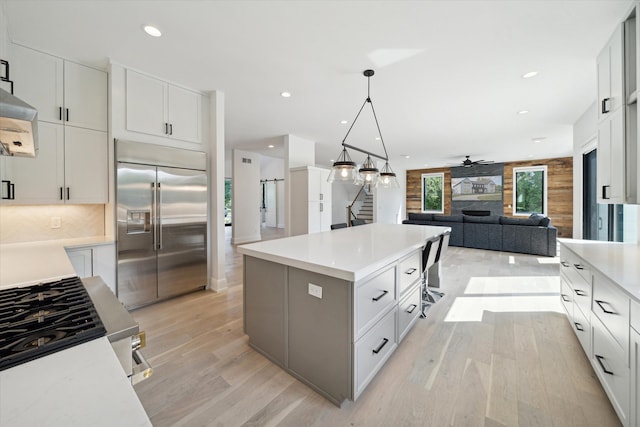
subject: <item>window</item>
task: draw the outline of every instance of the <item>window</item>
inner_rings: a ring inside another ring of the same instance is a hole
[[[231,225],[232,221],[232,183],[231,178],[225,178],[225,202],[224,217],[225,225]]]
[[[513,198],[513,215],[529,215],[532,213],[540,213],[546,215],[547,207],[547,166],[536,166],[534,167],[519,167],[513,168],[513,181],[514,185]]]
[[[424,212],[444,213],[443,199],[444,175],[443,173],[433,173],[429,174],[422,174],[422,202],[421,204],[423,213]]]

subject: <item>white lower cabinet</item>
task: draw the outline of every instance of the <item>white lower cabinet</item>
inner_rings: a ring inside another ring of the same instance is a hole
[[[417,320],[421,312],[421,287],[418,283],[411,292],[402,300],[400,302],[398,306],[398,342],[401,342],[402,340]]]
[[[630,366],[631,370],[630,381],[630,410],[629,417],[630,421],[629,425],[633,427],[640,427],[640,333],[633,328],[630,328]]]
[[[81,278],[96,276],[100,276],[106,285],[116,294],[116,282],[115,269],[116,263],[115,244],[98,245],[89,247],[71,248],[66,249],[67,254],[77,276]]]

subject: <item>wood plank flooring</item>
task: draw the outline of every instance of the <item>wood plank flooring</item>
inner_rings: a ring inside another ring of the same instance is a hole
[[[248,347],[242,328],[242,259],[227,238],[227,277],[230,287],[222,293],[202,291],[134,311],[133,315],[147,333],[147,348],[143,351],[154,368],[153,376],[134,387],[154,426],[550,426],[615,426],[620,424],[560,306],[557,259],[463,248],[450,248],[442,264],[441,289],[447,295],[429,310],[427,319],[420,319],[356,403],[348,401],[338,408]],[[265,229],[262,235],[270,238],[281,236],[281,231]]]

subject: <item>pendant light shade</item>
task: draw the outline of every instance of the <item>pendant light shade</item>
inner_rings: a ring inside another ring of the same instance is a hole
[[[341,153],[333,164],[333,167],[327,180],[328,182],[339,181],[350,181],[354,183],[358,182],[357,163],[353,162],[345,148],[344,147]]]
[[[365,161],[359,171],[360,180],[362,183],[374,185],[377,183],[379,175],[379,171],[371,159],[372,158],[368,155]]]
[[[399,184],[397,180],[396,174],[392,170],[387,161],[380,172],[380,175],[377,182],[378,187],[389,188],[399,188]]]

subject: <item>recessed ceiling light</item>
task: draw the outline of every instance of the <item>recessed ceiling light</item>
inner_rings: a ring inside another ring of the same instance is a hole
[[[330,159],[330,162],[333,162],[331,163],[335,162],[335,159]]]
[[[280,95],[285,98],[287,98],[291,97],[291,93],[286,91],[285,92],[281,92],[281,94]]]
[[[347,124],[348,123],[347,120],[341,120],[341,122],[339,123],[343,124]]]
[[[274,148],[274,145],[270,144],[269,146],[268,144],[268,148]]]
[[[380,137],[376,137],[375,140],[378,141],[380,140]]]
[[[521,76],[522,78],[526,79],[534,77],[539,74],[538,73],[537,71],[531,71],[526,73]]]
[[[410,157],[410,155],[400,155],[406,159],[409,159]]]
[[[145,25],[143,29],[149,35],[153,37],[159,37],[162,35],[161,31],[157,28],[153,26],[149,25]]]
[[[517,114],[522,115],[527,114],[530,112],[527,110],[521,110],[517,112],[519,113]]]
[[[528,157],[529,158],[533,158],[533,154],[529,154]]]
[[[425,167],[430,165],[427,163],[424,164]]]
[[[543,141],[543,140],[547,138],[545,137],[534,137],[536,138],[532,138],[533,143],[539,143]]]

